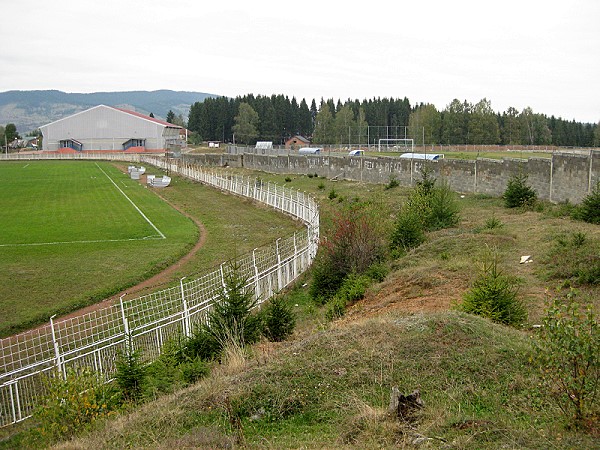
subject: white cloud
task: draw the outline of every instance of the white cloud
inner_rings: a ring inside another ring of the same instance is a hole
[[[4,44],[0,49],[0,90],[53,88],[73,92],[168,89],[200,91],[231,96],[248,94],[283,94],[307,99],[338,98],[408,97],[411,102],[428,102],[442,108],[455,98],[475,103],[485,96],[497,111],[530,106],[537,112],[590,122],[600,121],[600,89],[595,87],[600,61],[596,54],[600,38],[600,3],[595,0],[563,1],[507,1],[494,4],[471,0],[404,2],[391,3],[375,0],[355,6],[308,0],[302,3],[276,2],[199,2],[184,0],[174,3],[155,0],[57,0],[50,2],[23,0],[3,6],[3,17],[25,18],[29,28],[2,26],[0,36]]]

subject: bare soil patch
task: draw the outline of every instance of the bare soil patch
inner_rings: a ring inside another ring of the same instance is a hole
[[[449,276],[443,273],[433,274],[427,279],[404,274],[393,275],[381,284],[376,292],[368,292],[365,298],[357,302],[348,309],[345,315],[345,320],[351,321],[371,317],[375,317],[393,311],[399,311],[407,313],[414,313],[435,312],[449,310],[455,302],[460,301],[462,295],[468,287],[468,280]]]

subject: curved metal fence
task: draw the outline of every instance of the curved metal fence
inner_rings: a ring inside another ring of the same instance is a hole
[[[150,361],[158,357],[165,342],[180,335],[189,336],[196,325],[206,320],[207,315],[222,289],[230,265],[223,263],[217,270],[199,277],[181,279],[178,285],[129,300],[121,299],[113,305],[72,318],[58,319],[38,328],[0,340],[0,427],[21,421],[29,417],[44,392],[42,378],[46,372],[57,370],[64,375],[69,368],[91,367],[108,380],[114,375],[117,354],[125,348],[127,335],[132,336],[133,347],[142,353],[144,360]],[[8,155],[0,160],[49,159],[80,159],[113,160],[150,164],[199,182],[267,205],[302,221],[306,226],[305,230],[276,240],[273,244],[258,248],[234,262],[240,276],[248,280],[248,284],[260,304],[290,284],[309,267],[315,257],[319,241],[319,209],[315,200],[304,193],[247,177],[209,172],[196,165],[162,157],[136,154],[41,154],[37,155]]]

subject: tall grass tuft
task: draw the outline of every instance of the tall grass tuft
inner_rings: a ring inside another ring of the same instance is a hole
[[[600,253],[598,252],[599,244],[597,239],[589,238],[585,233],[579,232],[575,232],[568,235],[563,235],[556,238],[554,246],[547,253],[542,260],[544,264],[542,270],[545,270],[547,278],[562,280],[575,285],[596,285],[600,284]]]

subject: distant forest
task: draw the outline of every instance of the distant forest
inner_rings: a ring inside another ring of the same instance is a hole
[[[455,99],[440,112],[432,104],[411,105],[409,99],[379,98],[360,101],[356,100],[338,101],[321,99],[319,104],[313,99],[310,105],[303,99],[299,102],[284,95],[256,96],[251,94],[232,98],[225,97],[207,98],[191,105],[187,127],[200,140],[253,144],[257,141],[271,141],[275,144],[282,144],[290,137],[300,135],[311,139],[313,144],[376,144],[379,138],[412,138],[416,144],[455,145],[459,144],[500,145],[548,145],[572,147],[600,147],[600,128],[598,124],[582,123],[537,113],[528,108],[519,111],[511,107],[501,113],[493,111],[490,100],[484,99],[475,104]]]

